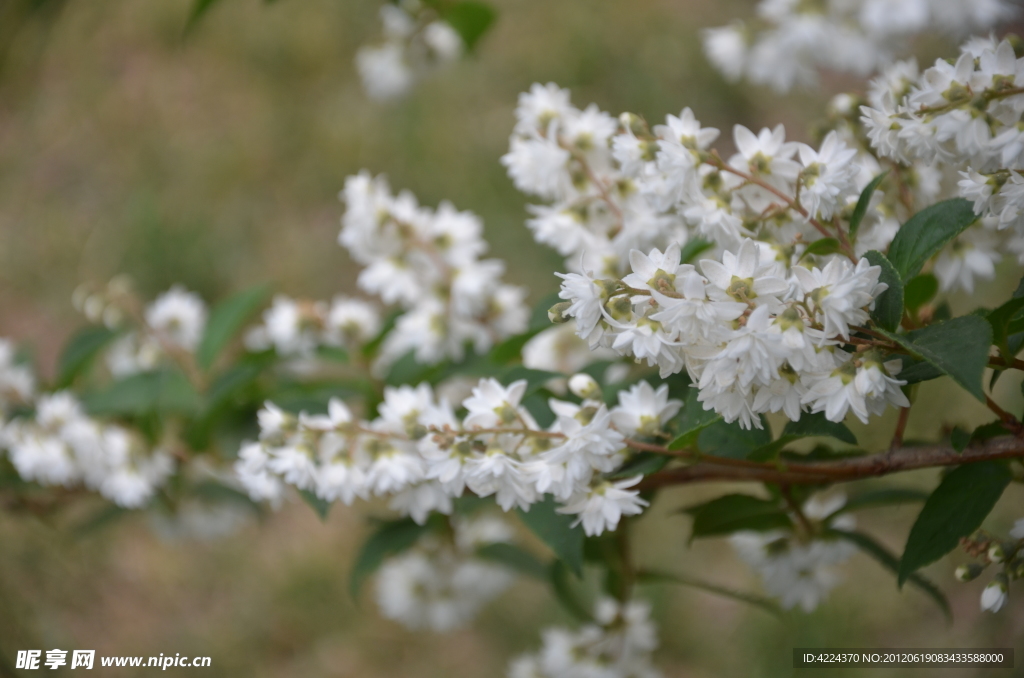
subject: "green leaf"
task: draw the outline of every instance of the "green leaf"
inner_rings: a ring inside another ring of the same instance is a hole
[[[679,434],[668,445],[669,450],[677,450],[692,447],[697,441],[699,434],[707,427],[721,420],[721,416],[712,410],[703,410],[703,404],[697,400],[699,393],[697,388],[688,388],[686,398],[677,421]]]
[[[689,263],[695,260],[702,253],[714,247],[714,243],[698,238],[692,238],[682,247],[680,255],[681,263]]]
[[[524,524],[553,551],[557,558],[565,563],[568,568],[579,578],[582,574],[584,533],[580,526],[571,526],[576,521],[574,516],[557,513],[558,505],[552,496],[548,495],[543,501],[533,504],[527,512],[517,508],[517,513]]]
[[[743,429],[735,422],[730,424],[720,420],[713,423],[698,434],[698,447],[701,452],[716,456],[742,459],[748,457],[757,450],[771,443],[771,433],[766,420],[762,415],[761,420],[762,428]]]
[[[861,532],[842,530],[831,528],[828,532],[851,542],[886,568],[894,573],[899,573],[900,561],[897,556],[871,537]],[[948,600],[941,590],[927,578],[918,573],[912,573],[906,580],[930,597],[940,608],[948,621],[952,621],[952,612]]]
[[[898,581],[901,586],[912,573],[938,559],[955,548],[961,538],[969,535],[978,529],[1001,495],[1011,479],[1011,473],[1006,464],[994,461],[985,461],[962,465],[948,473],[925,503],[910,532],[900,564]]]
[[[823,522],[828,523],[835,517],[842,514],[864,509],[886,506],[900,505],[911,502],[924,502],[928,497],[928,493],[919,490],[908,488],[886,488],[861,493],[853,496],[841,507],[825,518]]]
[[[466,0],[456,4],[443,13],[442,18],[452,26],[461,36],[467,51],[472,51],[479,40],[491,26],[496,18],[496,11],[489,5],[473,0]]]
[[[219,0],[194,0],[186,24],[185,30],[186,34],[193,30],[198,23],[205,15]]]
[[[851,216],[849,224],[849,237],[851,241],[855,241],[858,231],[872,199],[874,193],[887,175],[889,170],[886,171],[873,178],[871,182],[867,185],[860,195]]]
[[[906,283],[904,290],[904,303],[905,307],[911,310],[916,310],[929,302],[934,298],[938,291],[938,279],[933,275],[929,273],[916,276]]]
[[[201,407],[201,398],[189,381],[179,369],[166,369],[160,371],[140,373],[115,382],[103,390],[84,395],[82,399],[86,409],[90,414],[101,416],[137,416],[154,412],[184,414],[189,415],[197,413]]]
[[[751,453],[750,458],[760,460],[772,458],[776,453],[788,444],[796,440],[808,437],[830,437],[852,445],[857,445],[857,439],[845,424],[829,421],[822,412],[817,413],[802,414],[800,420],[788,422],[779,438],[766,445],[759,447]]]
[[[780,528],[790,527],[792,523],[787,513],[779,508],[776,502],[742,494],[729,494],[701,504],[684,509],[693,519],[691,539],[725,535],[742,530],[765,531]]]
[[[782,612],[777,603],[770,599],[751,593],[739,591],[692,577],[650,570],[642,570],[636,573],[636,581],[640,584],[656,584],[667,583],[696,588],[703,591],[752,605],[776,616],[781,616]]]
[[[568,612],[581,621],[588,622],[594,620],[586,604],[581,601],[579,595],[574,589],[570,576],[570,572],[565,562],[561,560],[556,560],[551,563],[550,570],[550,582],[557,599]]]
[[[958,453],[962,453],[970,443],[971,439],[971,434],[956,426],[950,433],[950,442],[952,446]]]
[[[379,568],[386,558],[411,548],[428,529],[426,525],[419,525],[410,518],[398,520],[383,522],[364,544],[355,562],[350,576],[349,589],[352,597],[357,598],[363,582]]]
[[[546,581],[549,576],[549,566],[543,563],[528,551],[510,543],[498,542],[480,546],[475,554],[482,559],[498,563],[524,575]]]
[[[659,454],[647,452],[643,452],[634,456],[623,466],[607,476],[609,479],[618,479],[631,478],[637,475],[648,475],[659,471],[665,467],[672,458],[663,454]]]
[[[902,225],[889,247],[888,257],[904,281],[908,281],[919,273],[924,264],[977,219],[970,201],[960,198],[940,202],[920,211]]]
[[[300,495],[306,504],[310,506],[322,521],[326,521],[332,503],[318,497],[313,491],[305,490],[299,490]]]
[[[810,243],[806,248],[800,258],[801,260],[806,257],[812,255],[817,255],[819,256],[833,254],[840,251],[841,247],[840,242],[835,238],[821,238]]]
[[[973,315],[968,315],[937,323],[906,334],[898,334],[882,331],[885,335],[910,352],[913,356],[926,362],[951,378],[982,402],[986,399],[981,378],[988,362],[989,349],[992,344],[992,330],[990,324],[983,318]]]
[[[526,394],[531,394],[542,388],[549,380],[565,377],[561,373],[532,369],[521,366],[515,366],[505,372],[499,376],[499,380],[503,385],[507,385],[524,378],[527,382]]]
[[[992,328],[992,343],[998,347],[1001,354],[1005,359],[1011,359],[1015,356],[1011,352],[1008,342],[1008,338],[1011,333],[1010,328],[1011,323],[1024,307],[1024,297],[1013,298],[987,314],[986,318]]]
[[[505,364],[520,358],[523,346],[531,339],[541,332],[553,326],[548,316],[548,312],[551,307],[561,301],[558,292],[552,292],[536,304],[532,312],[527,332],[513,336],[498,344],[492,349],[488,356],[490,361],[497,364]]]
[[[265,300],[268,294],[268,289],[264,284],[240,292],[219,303],[211,311],[204,334],[196,353],[196,361],[202,369],[209,369],[220,354],[248,319]]]
[[[873,250],[865,253],[864,257],[873,265],[882,267],[879,282],[884,283],[889,286],[876,300],[872,316],[875,323],[889,331],[895,331],[899,326],[903,316],[904,298],[903,283],[898,272],[886,257],[879,252]]]
[[[99,353],[117,336],[117,332],[104,327],[93,327],[84,328],[75,334],[66,344],[58,360],[56,384],[56,388],[66,388],[82,373],[88,368]]]

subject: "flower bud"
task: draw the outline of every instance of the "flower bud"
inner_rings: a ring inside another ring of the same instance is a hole
[[[1006,603],[1008,599],[1008,582],[1005,574],[1001,573],[994,577],[992,581],[986,586],[982,593],[980,603],[982,611],[998,612]]]
[[[550,321],[555,324],[567,323],[570,318],[566,313],[571,305],[571,301],[563,301],[552,306],[548,311],[548,317]]]
[[[954,575],[956,579],[962,582],[968,582],[973,580],[979,576],[984,569],[984,566],[976,563],[961,565],[956,568]]]
[[[583,373],[579,373],[572,376],[569,380],[568,387],[571,392],[578,397],[585,400],[600,400],[602,395],[601,387],[594,378],[587,374]]]
[[[993,543],[988,550],[987,555],[989,561],[996,564],[1001,563],[1005,560],[1005,552],[1001,544],[997,543]]]

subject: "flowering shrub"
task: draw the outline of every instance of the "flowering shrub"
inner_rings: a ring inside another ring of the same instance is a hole
[[[211,307],[179,285],[145,305],[124,279],[75,292],[74,303],[91,323],[65,347],[54,382],[40,385],[9,342],[0,343],[1,489],[8,506],[36,511],[57,510],[82,491],[95,490],[119,507],[195,513],[225,502],[276,506],[296,495],[325,517],[333,502],[380,501],[392,515],[379,523],[352,567],[352,595],[374,574],[381,613],[410,627],[445,631],[465,624],[517,574],[545,579],[582,627],[544,631],[541,650],[512,661],[509,676],[654,676],[655,628],[637,586],[662,581],[697,587],[771,609],[813,610],[841,580],[841,565],[860,549],[950,612],[942,591],[918,571],[960,546],[973,560],[955,571],[964,582],[993,569],[980,606],[995,613],[1007,603],[1011,582],[1024,577],[1024,519],[1006,536],[979,529],[1011,481],[1024,478],[1024,424],[991,397],[992,386],[1007,372],[1024,369],[1024,285],[1000,306],[954,317],[943,293],[972,289],[1005,255],[1024,265],[1024,49],[1016,39],[971,38],[956,57],[921,71],[913,62],[892,62],[862,93],[835,97],[814,146],[787,140],[786,129],[733,128],[734,155],[715,147],[720,131],[702,126],[690,108],[654,126],[638,115],[576,108],[567,90],[540,84],[520,96],[505,166],[514,185],[537,200],[527,224],[537,240],[566,258],[558,290],[531,310],[524,290],[503,282],[504,264],[486,254],[480,219],[445,202],[433,210],[366,171],[347,180],[339,242],[362,268],[356,284],[368,299],[302,300],[250,288]],[[634,559],[630,527],[660,493],[680,484],[718,482],[747,483],[750,489],[688,506],[692,538],[726,538],[760,578],[767,598],[683,573],[655,571]],[[919,385],[946,375],[992,411],[994,421],[973,431],[936,432],[928,443],[902,440]],[[1007,11],[1002,3],[964,3],[900,2],[902,21],[879,24],[875,2],[860,3],[859,26],[871,42],[936,23],[987,26]],[[900,556],[857,528],[856,510],[916,501],[924,503]],[[785,46],[804,22],[791,2],[762,4],[776,31],[750,49],[757,68],[767,67],[764,51],[798,57]],[[433,46],[436,22],[390,5],[384,15],[389,39]],[[908,488],[864,489],[855,482],[908,470],[952,466],[930,494]],[[866,423],[891,408],[899,412],[889,448],[866,453],[845,422],[851,415]],[[733,73],[764,79],[718,31],[709,36],[709,51]],[[381,96],[396,92],[399,78],[363,53],[362,73]],[[545,555],[521,545],[504,515],[514,515],[550,549]],[[583,572],[601,577],[604,593],[595,601],[580,600]],[[776,67],[777,86],[805,78],[804,71]],[[813,26],[832,27],[838,13],[822,15]]]

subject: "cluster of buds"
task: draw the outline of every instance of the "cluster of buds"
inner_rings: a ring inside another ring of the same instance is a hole
[[[996,566],[997,571],[983,590],[980,599],[980,606],[983,611],[997,612],[1008,602],[1010,581],[1024,579],[1024,519],[1018,521],[1006,539],[1000,539],[980,530],[968,537],[961,540],[961,545],[965,552],[975,558],[975,562],[958,566],[955,571],[955,577],[962,582],[968,582],[978,578],[991,566]]]

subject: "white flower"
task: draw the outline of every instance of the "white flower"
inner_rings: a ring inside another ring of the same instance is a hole
[[[186,290],[181,285],[176,285],[161,295],[145,309],[146,324],[165,341],[184,350],[191,352],[197,348],[205,330],[207,314],[206,306],[199,296]]]
[[[639,498],[639,491],[626,489],[639,483],[643,476],[639,476],[615,482],[601,481],[595,486],[574,495],[566,506],[558,509],[558,513],[575,514],[579,516],[573,525],[582,524],[586,535],[591,536],[599,535],[608,530],[615,530],[622,516],[639,515],[648,502]]]
[[[1008,600],[1008,596],[1006,584],[1000,579],[996,578],[983,589],[980,600],[980,606],[982,611],[997,612],[1005,605]]]
[[[387,42],[378,46],[365,46],[360,48],[356,55],[356,65],[365,90],[371,98],[381,100],[394,99],[407,93],[414,85],[414,74],[406,60],[405,50],[400,43]]]
[[[451,61],[459,57],[463,50],[463,44],[461,36],[451,25],[444,21],[433,21],[423,29],[423,38],[434,54],[441,61]]]
[[[377,309],[370,303],[361,300],[338,296],[334,299],[325,319],[325,338],[328,343],[349,346],[357,346],[365,343],[374,337],[380,332],[381,320]]]
[[[528,137],[515,137],[511,139],[509,152],[500,159],[506,167],[518,190],[544,198],[557,199],[563,197],[571,190],[571,180],[566,170],[571,154],[552,140],[536,135]]]
[[[522,415],[519,404],[527,388],[527,380],[520,380],[513,382],[506,387],[493,378],[481,379],[471,397],[464,400],[463,405],[469,412],[464,421],[464,426],[469,429],[476,428],[492,428],[500,426],[513,426]]]
[[[678,412],[682,405],[681,401],[668,398],[668,384],[662,384],[656,391],[647,381],[641,381],[627,391],[620,391],[618,395],[619,404],[611,412],[612,421],[619,431],[628,434],[652,435],[662,430],[665,426]]]
[[[742,33],[742,24],[733,24],[716,28],[704,29],[703,33],[705,53],[710,61],[731,81],[739,80],[745,68],[748,47]]]
[[[831,338],[838,335],[845,339],[849,339],[849,326],[863,324],[869,317],[868,309],[873,305],[874,299],[887,289],[887,285],[878,282],[881,271],[880,266],[872,266],[867,259],[860,259],[855,267],[843,258],[835,257],[822,269],[814,268],[809,270],[801,267],[793,267],[793,273],[802,293],[815,313],[816,319],[823,323],[825,336]]]
[[[854,183],[857,167],[851,162],[856,154],[856,150],[847,147],[834,131],[826,136],[818,152],[802,143],[799,147],[799,155],[803,168],[801,172],[801,200],[812,216],[818,214],[825,220],[830,219],[835,210],[843,205],[847,197],[854,194],[856,187]]]

